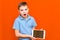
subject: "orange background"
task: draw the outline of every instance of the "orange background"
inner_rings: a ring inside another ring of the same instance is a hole
[[[37,29],[44,28],[46,31],[46,40],[60,40],[60,30],[59,32],[60,28],[60,1],[59,0],[22,0],[24,1],[26,1],[28,3],[30,10],[30,15],[34,16],[35,19],[38,25],[36,28]],[[17,7],[19,2],[23,1],[21,0],[0,0],[0,40],[17,40],[16,36],[15,38],[14,30],[12,28],[14,20],[18,15],[18,12]]]

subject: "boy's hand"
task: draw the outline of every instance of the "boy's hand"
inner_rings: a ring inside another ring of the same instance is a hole
[[[45,40],[41,38],[37,38],[33,37],[32,40]]]
[[[45,40],[41,38],[36,38],[31,36],[29,37],[33,40]]]
[[[33,40],[37,40],[42,38],[36,38],[31,36],[29,37]]]
[[[42,30],[43,30],[43,28],[39,29]]]
[[[30,37],[31,40],[36,40],[36,38],[31,36]]]
[[[31,40],[43,40],[45,39],[39,38],[34,38]]]

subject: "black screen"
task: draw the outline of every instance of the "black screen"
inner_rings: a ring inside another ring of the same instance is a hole
[[[43,38],[43,31],[37,30],[32,31],[34,32],[33,35],[33,37],[39,38]]]

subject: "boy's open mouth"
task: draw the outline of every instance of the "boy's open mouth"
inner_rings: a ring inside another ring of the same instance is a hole
[[[26,14],[23,15],[26,16]]]

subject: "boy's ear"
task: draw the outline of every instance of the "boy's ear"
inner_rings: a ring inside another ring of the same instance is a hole
[[[20,11],[19,9],[18,12]]]
[[[29,11],[29,8],[28,9]]]
[[[18,10],[19,15],[20,13],[20,11]]]

